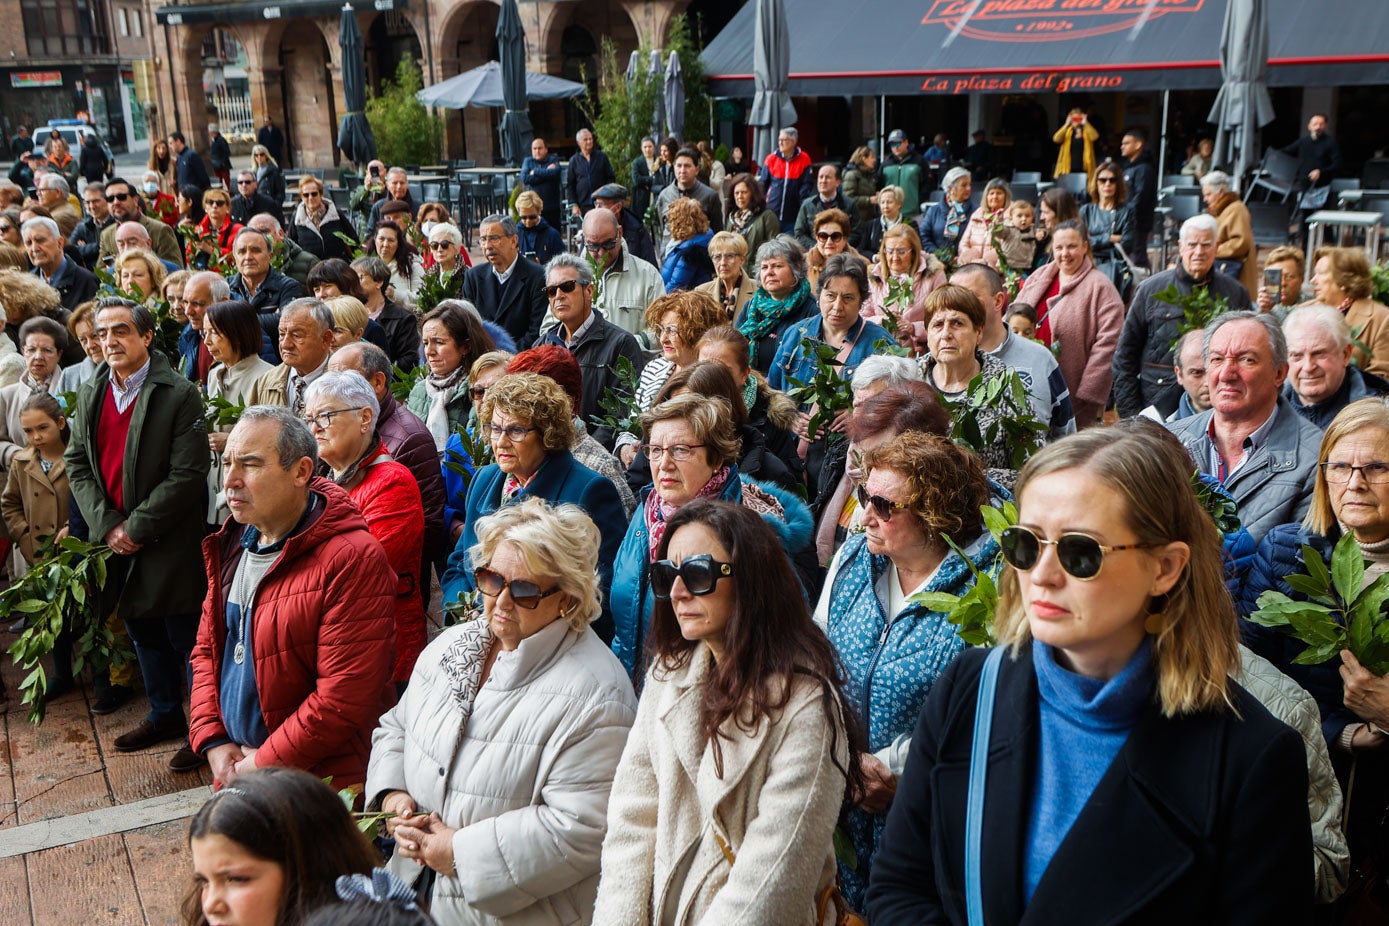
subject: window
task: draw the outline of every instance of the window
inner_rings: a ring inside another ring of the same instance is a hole
[[[119,32],[122,37],[128,37],[130,32],[126,8],[121,7],[117,9],[118,17]]]
[[[51,57],[108,54],[110,50],[109,36],[105,33],[106,19],[105,0],[21,0],[22,19],[29,55]]]
[[[138,9],[131,10],[131,18],[133,22],[133,32],[136,37],[143,37],[144,33],[143,28],[143,16],[142,11]]]

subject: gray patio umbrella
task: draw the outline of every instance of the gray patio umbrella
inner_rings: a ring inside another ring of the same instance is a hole
[[[665,71],[663,95],[666,114],[666,120],[670,135],[683,140],[683,128],[685,116],[685,91],[680,61],[677,52],[671,50]]]
[[[518,166],[529,150],[533,135],[533,128],[527,109],[526,42],[516,0],[503,0],[500,16],[496,31],[502,75],[502,89],[505,109],[500,128],[502,156],[510,164]]]
[[[665,99],[663,93],[657,91],[654,95],[654,105],[652,117],[652,134],[659,139],[664,138],[665,110]],[[663,83],[665,70],[662,64],[659,50],[650,50],[647,79],[656,83],[658,87]]]
[[[1223,83],[1208,118],[1218,129],[1214,155],[1216,164],[1227,165],[1237,187],[1258,158],[1259,128],[1273,120],[1275,116],[1267,88],[1269,35],[1266,0],[1229,0],[1222,29],[1221,62]]]
[[[341,15],[339,40],[341,48],[342,74],[346,111],[341,120],[337,144],[339,148],[354,164],[363,165],[377,157],[377,147],[371,127],[365,115],[366,89],[365,64],[362,37],[352,5],[344,4]]]
[[[757,164],[774,150],[780,129],[795,124],[797,114],[787,89],[790,60],[789,28],[783,0],[756,0],[754,44],[754,98],[747,122],[755,128],[752,161]]]

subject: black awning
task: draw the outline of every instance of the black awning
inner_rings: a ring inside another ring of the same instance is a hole
[[[345,0],[253,0],[253,2],[230,2],[176,5],[161,7],[153,11],[158,24],[175,25],[231,22],[236,21],[284,19],[319,16],[337,16],[342,9]],[[358,12],[404,9],[407,0],[346,0]]]
[[[876,0],[858,4],[835,0],[784,0],[791,25],[790,93],[797,96],[1071,92],[1214,88],[1220,86],[1219,54],[1225,3],[1220,0],[980,0]],[[1328,86],[1389,83],[1389,3],[1384,0],[1268,0],[1270,25],[1270,86]],[[755,0],[749,0],[702,54],[713,96],[751,98]]]

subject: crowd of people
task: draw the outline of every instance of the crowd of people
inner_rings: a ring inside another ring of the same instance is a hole
[[[1249,620],[1266,591],[1309,597],[1303,555],[1370,584],[1389,564],[1389,317],[1360,250],[1276,248],[1259,258],[1226,174],[1204,164],[1208,211],[1181,224],[1177,260],[1150,275],[1142,131],[1127,132],[1115,159],[1083,116],[1058,130],[1059,168],[1084,167],[1089,189],[1017,201],[1009,183],[952,161],[944,138],[922,157],[901,130],[841,163],[815,163],[788,128],[760,166],[673,139],[645,139],[625,188],[588,128],[566,167],[536,138],[514,206],[477,223],[477,265],[447,204],[415,203],[402,168],[372,165],[381,187],[362,236],[308,175],[288,213],[277,151],[258,145],[254,170],[208,169],[179,134],[156,146],[141,184],[113,177],[80,185],[83,231],[66,231],[43,197],[0,215],[24,246],[0,279],[7,337],[0,339],[3,516],[18,557],[36,563],[56,535],[107,545],[114,558],[91,608],[133,647],[149,711],[114,747],[132,753],[168,744],[173,771],[210,767],[218,791],[192,822],[187,923],[834,923],[855,909],[872,923],[1089,920],[1336,923],[1382,901],[1389,790],[1389,685],[1349,649],[1308,665],[1297,640]],[[93,711],[111,713],[137,695],[130,668],[97,671]],[[72,638],[56,650],[47,698],[73,690]],[[382,823],[374,841],[358,832],[334,789]],[[68,191],[41,167],[34,184],[54,202]],[[1198,325],[1170,293],[1214,306]],[[1364,566],[1331,551],[1348,531]]]

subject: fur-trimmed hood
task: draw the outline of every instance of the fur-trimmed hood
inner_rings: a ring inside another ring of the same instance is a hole
[[[785,394],[772,388],[763,374],[754,370],[752,374],[756,379],[758,399],[767,401],[767,420],[778,427],[788,430],[793,428],[798,412],[796,404]]]

